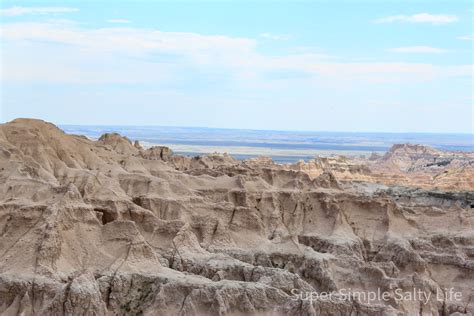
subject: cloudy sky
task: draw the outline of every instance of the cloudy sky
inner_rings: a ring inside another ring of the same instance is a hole
[[[287,130],[421,132],[448,132],[473,133],[473,7],[470,1],[223,1],[219,2],[177,1],[13,1],[1,1],[1,92],[1,122],[20,117],[40,118],[59,124],[148,125],[218,127]]]

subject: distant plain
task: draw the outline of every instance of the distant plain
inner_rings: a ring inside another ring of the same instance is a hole
[[[289,131],[229,129],[186,127],[144,126],[98,126],[76,125],[60,125],[64,132],[83,135],[95,140],[105,133],[115,132],[127,137],[133,141],[138,140],[143,147],[148,147],[154,145],[164,145],[170,147],[175,153],[189,156],[202,155],[216,152],[230,154],[239,159],[245,159],[260,156],[267,156],[280,163],[289,163],[301,160],[309,160],[316,156],[344,155],[349,156],[367,156],[374,152],[382,153],[388,150],[393,144],[402,143],[420,144],[430,146],[441,150],[462,151],[474,151],[474,134],[402,133],[376,133]]]

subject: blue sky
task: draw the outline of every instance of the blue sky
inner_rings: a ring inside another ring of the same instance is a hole
[[[473,7],[470,1],[215,1],[6,1],[1,2],[1,121],[8,121],[17,117],[41,118],[59,124],[157,125],[286,130],[418,132],[446,132],[473,133]]]

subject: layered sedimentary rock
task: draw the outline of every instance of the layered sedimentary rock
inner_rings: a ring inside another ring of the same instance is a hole
[[[425,146],[409,144],[396,144],[383,156],[375,154],[368,158],[328,157],[319,157],[306,163],[302,162],[287,167],[289,168],[303,171],[313,177],[317,176],[323,172],[330,170],[339,180],[351,182],[357,181],[393,185],[402,185],[412,187],[417,187],[455,191],[460,190],[472,190],[474,186],[474,152],[445,152]]]
[[[462,190],[435,190],[431,187],[406,186],[395,181],[377,185],[373,174],[383,169],[409,178],[410,172],[441,167],[442,174],[448,167],[469,169],[473,159],[454,160],[446,153],[425,153],[413,161],[410,153],[404,161],[394,158],[399,149],[365,163],[344,160],[311,162],[307,164],[280,165],[265,159],[238,161],[227,155],[213,155],[192,158],[176,156],[166,147],[144,148],[117,134],[106,134],[96,142],[80,136],[66,134],[51,124],[36,120],[19,119],[0,126],[0,311],[2,315],[374,315],[468,315],[474,313],[474,274],[473,187],[470,181],[463,182]],[[382,291],[388,295],[386,300],[366,300],[342,296],[348,290],[363,293]],[[408,293],[414,290],[432,293],[427,300],[401,299],[396,293]],[[332,300],[308,299],[308,294],[336,293]],[[449,163],[426,157],[446,155]],[[458,300],[450,296],[451,292],[461,293]],[[431,162],[442,166],[428,166]]]

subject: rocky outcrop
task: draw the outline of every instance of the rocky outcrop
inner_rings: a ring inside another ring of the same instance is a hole
[[[368,158],[352,157],[318,157],[308,162],[300,162],[286,167],[291,169],[303,171],[313,178],[318,176],[327,171],[331,172],[339,181],[348,182],[361,182],[391,185],[402,185],[412,187],[419,187],[427,189],[440,189],[453,191],[460,190],[471,190],[474,186],[474,153],[466,152],[445,152],[421,145],[403,144],[395,144],[385,155],[372,154]]]
[[[191,158],[173,155],[165,146],[146,149],[117,134],[106,134],[95,142],[84,137],[66,134],[51,124],[36,120],[19,119],[0,126],[0,314],[5,315],[361,315],[467,315],[474,313],[473,283],[474,279],[473,189],[458,192],[400,186],[375,185],[372,176],[376,167],[344,158],[280,166],[268,159],[254,159],[241,162],[228,155],[220,154]],[[387,300],[366,300],[342,295],[349,290],[364,293],[381,291],[388,294]],[[424,301],[398,298],[397,293],[419,290],[431,295]],[[400,149],[394,149],[390,157],[372,157],[373,165],[394,160]],[[421,156],[409,163],[423,169],[417,162],[425,156],[439,154],[416,149]],[[314,299],[314,295],[327,292],[335,294],[332,300]],[[448,291],[461,292],[459,301],[448,297]],[[416,171],[404,162],[404,177]],[[358,182],[349,179],[360,174]],[[405,156],[409,148],[402,147]]]
[[[173,155],[173,153],[171,149],[167,147],[163,146],[153,146],[145,150],[142,150],[140,154],[144,159],[153,160],[161,160],[168,161]]]

